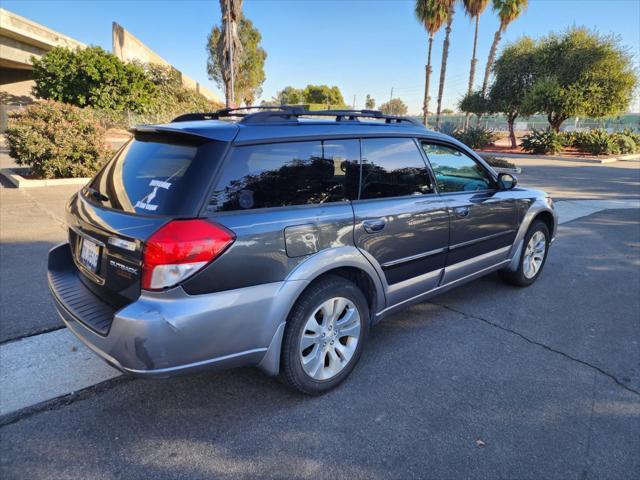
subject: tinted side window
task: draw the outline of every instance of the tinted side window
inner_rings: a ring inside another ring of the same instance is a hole
[[[434,172],[438,186],[439,191],[443,193],[452,192],[483,190],[493,188],[493,181],[487,171],[473,159],[458,150],[446,146],[423,143],[423,147]]]
[[[378,139],[362,139],[362,172],[361,199],[378,198],[430,193],[434,191],[425,163],[413,140],[404,138],[382,138]]]
[[[222,177],[218,182],[210,203],[210,210],[223,211],[275,207],[343,201],[350,198],[350,192],[357,184],[358,175],[359,145],[357,140],[342,141],[281,143],[240,147],[235,148],[225,165]]]

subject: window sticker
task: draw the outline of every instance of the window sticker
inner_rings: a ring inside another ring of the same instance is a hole
[[[140,200],[135,203],[135,208],[139,208],[151,211],[157,210],[158,206],[157,204],[153,204],[152,202],[155,198],[157,196],[158,188],[162,188],[167,190],[173,185],[169,182],[157,180],[154,179],[149,182],[149,186],[154,188],[151,192]]]

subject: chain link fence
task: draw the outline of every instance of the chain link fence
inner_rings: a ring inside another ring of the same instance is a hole
[[[561,128],[564,131],[579,131],[600,128],[610,132],[620,131],[629,128],[640,132],[640,114],[628,114],[620,116],[600,119],[578,118],[569,119],[564,122]],[[517,119],[514,126],[516,131],[525,132],[533,130],[544,130],[548,128],[549,124],[545,116],[534,116],[527,118]],[[481,117],[480,126],[485,129],[500,132],[508,132],[508,127],[507,122],[505,117],[498,115]],[[463,128],[465,119],[465,115],[446,115],[441,117],[441,124],[448,123],[450,128]],[[477,125],[477,117],[471,115],[469,124],[474,127]],[[429,127],[434,129],[435,123],[435,116],[429,116]],[[413,117],[420,121],[422,117]]]

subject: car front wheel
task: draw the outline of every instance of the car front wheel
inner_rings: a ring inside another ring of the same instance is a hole
[[[535,221],[531,226],[524,238],[523,247],[521,254],[518,269],[515,271],[510,271],[504,270],[500,272],[501,278],[506,282],[513,285],[523,287],[528,286],[534,283],[541,273],[546,261],[550,239],[550,235],[547,225],[541,221]]]

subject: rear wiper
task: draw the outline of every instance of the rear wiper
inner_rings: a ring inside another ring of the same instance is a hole
[[[89,187],[86,187],[87,192],[96,200],[100,202],[110,201],[109,200],[109,198],[97,190],[93,188]]]

